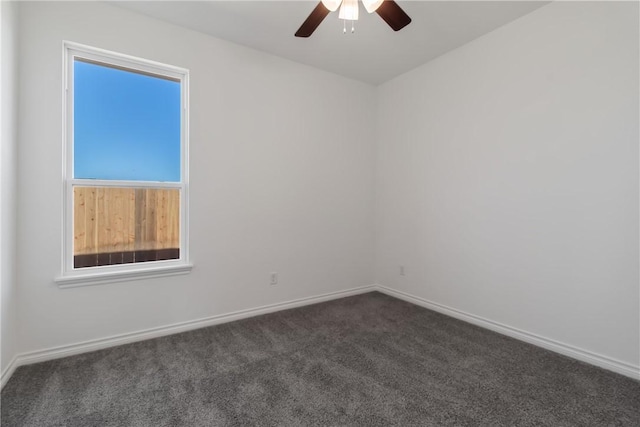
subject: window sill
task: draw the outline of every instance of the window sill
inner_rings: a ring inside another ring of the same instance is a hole
[[[139,269],[124,271],[114,271],[85,274],[77,274],[58,277],[53,281],[61,288],[71,288],[75,287],[96,285],[142,279],[165,277],[185,274],[189,274],[193,267],[192,263],[177,265]]]

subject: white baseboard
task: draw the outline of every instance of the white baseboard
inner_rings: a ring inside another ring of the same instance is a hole
[[[586,350],[579,348],[531,333],[459,310],[400,291],[380,285],[376,285],[376,290],[388,295],[432,310],[479,326],[499,333],[549,350],[623,375],[640,381],[640,367]]]
[[[20,354],[13,358],[0,376],[0,389],[5,385],[16,369],[20,366],[89,352],[111,347],[164,336],[283,310],[304,306],[374,291],[378,291],[388,295],[441,313],[564,355],[632,378],[640,380],[640,367],[524,331],[406,293],[380,285],[371,285],[273,304],[159,327],[61,346]]]
[[[10,362],[2,373],[0,377],[0,390],[1,390],[18,367],[17,361],[17,357],[14,357]]]
[[[0,388],[4,386],[17,368],[21,366],[94,351],[111,347],[151,339],[215,325],[274,312],[356,295],[377,290],[375,285],[366,286],[278,303],[189,321],[128,333],[67,345],[19,354],[14,358],[1,375]]]

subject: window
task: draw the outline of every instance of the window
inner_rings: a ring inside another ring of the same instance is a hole
[[[188,261],[187,208],[187,140],[188,118],[187,111],[188,70],[66,42],[65,47],[65,102],[66,106],[64,187],[65,199],[63,275],[57,280],[63,287],[189,272],[191,266]]]

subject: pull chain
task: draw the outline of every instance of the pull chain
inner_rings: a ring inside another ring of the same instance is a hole
[[[353,20],[351,20],[351,33],[354,33],[355,31],[355,21]],[[344,19],[343,22],[343,34],[345,34],[347,33],[346,26],[346,19]]]

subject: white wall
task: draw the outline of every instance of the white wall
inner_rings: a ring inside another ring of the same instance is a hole
[[[436,303],[638,367],[640,342],[638,239],[639,173],[638,3],[562,2],[551,4],[379,87],[377,175],[377,280],[381,284]],[[399,276],[399,265],[406,265],[406,277]]]
[[[0,155],[0,264],[0,297],[1,301],[0,314],[1,333],[0,338],[0,372],[4,373],[17,352],[16,341],[18,332],[16,320],[17,288],[15,263],[16,237],[16,172],[17,134],[16,112],[17,104],[17,75],[16,71],[17,55],[17,5],[12,2],[2,1],[0,5],[1,30],[0,43],[1,58],[0,75],[0,136],[1,140]]]
[[[91,2],[26,3],[20,4],[20,109],[18,269],[20,280],[21,353],[109,336],[372,284],[374,253],[373,245],[374,162],[373,123],[375,92],[373,87],[164,23],[108,5]],[[195,267],[191,275],[61,290],[52,281],[61,272],[62,206],[62,40],[68,40],[183,67],[191,70],[190,250]],[[269,272],[279,271],[279,285],[269,287]]]

